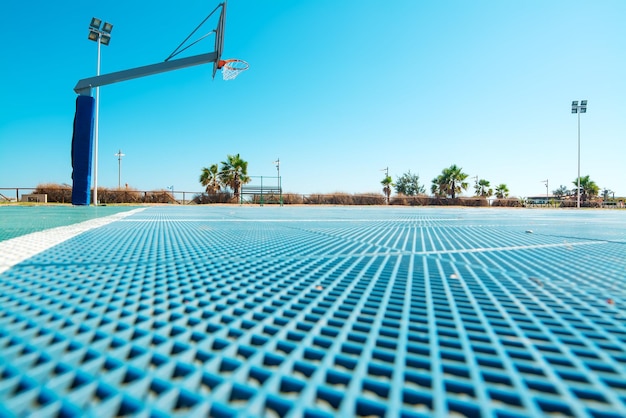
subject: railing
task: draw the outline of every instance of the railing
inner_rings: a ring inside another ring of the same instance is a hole
[[[276,200],[282,207],[283,201],[282,190],[280,177],[254,176],[250,176],[250,182],[241,186],[240,203],[244,203],[244,195],[252,195],[252,203],[257,203],[263,206],[265,202],[269,203],[273,200]]]
[[[19,201],[20,192],[21,190],[23,195],[25,191],[30,191],[26,194],[29,194],[36,190],[36,188],[26,187],[17,187],[13,188],[0,188],[0,200],[15,201]]]
[[[156,190],[148,191],[125,189],[112,189],[98,188],[98,193],[101,204],[114,203],[169,203],[185,205],[191,203],[195,196],[203,193],[199,192],[167,190]],[[32,187],[15,187],[13,188],[0,188],[0,201],[6,201],[19,202],[21,197],[26,194],[31,194],[37,190],[48,195],[48,201],[51,203],[71,203],[71,195],[72,191],[71,187],[62,187],[52,188],[40,187],[36,188]]]
[[[243,185],[241,192],[241,197],[238,204],[269,204],[276,203],[288,205],[372,205],[376,206],[387,205],[385,195],[374,193],[355,194],[343,193],[321,194],[307,194],[283,193],[281,188],[271,185],[266,187],[267,182],[263,182],[262,186],[256,183]],[[148,203],[165,203],[187,205],[194,202],[202,204],[221,203],[233,203],[233,197],[231,192],[225,192],[222,199],[201,199],[214,196],[201,192],[162,190],[143,191],[127,189],[111,189],[99,188],[100,204],[127,203],[143,204]],[[508,199],[494,200],[489,204],[486,199],[474,198],[464,198],[451,199],[421,195],[419,196],[393,196],[389,205],[420,206],[523,206],[528,208],[555,207],[576,207],[575,201],[563,206],[560,202],[544,204],[529,202],[522,202],[515,199]],[[0,202],[14,202],[19,201],[21,196],[35,192],[48,194],[48,203],[71,203],[71,187],[59,187],[47,189],[46,187],[0,187]],[[619,209],[626,209],[626,199],[622,197],[603,201],[596,201],[592,206],[589,202],[581,203],[581,207],[589,207]],[[499,204],[506,201],[510,201],[516,205],[507,205]],[[119,199],[111,199],[112,194],[119,197]]]

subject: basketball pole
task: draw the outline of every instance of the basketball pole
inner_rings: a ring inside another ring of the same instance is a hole
[[[97,57],[97,69],[96,76],[80,79],[74,87],[74,91],[81,96],[92,96],[94,88],[95,95],[89,116],[94,118],[89,130],[89,143],[95,147],[86,158],[89,167],[93,158],[93,196],[92,201],[94,206],[98,204],[98,157],[99,123],[99,88],[103,86],[203,64],[213,63],[213,77],[217,69],[217,63],[220,62],[223,45],[223,34],[225,25],[226,1],[218,5],[210,15],[221,8],[218,24],[216,28],[192,44],[196,43],[210,34],[215,33],[215,48],[213,52],[172,60],[172,55],[164,62],[134,68],[101,75],[100,71],[101,61],[101,44],[108,45],[112,27],[110,23],[105,22],[101,32],[101,20],[93,17],[90,29],[89,39],[98,43]],[[89,205],[90,174],[88,169],[83,172],[72,171],[72,194],[80,195],[83,181],[85,183],[86,193],[84,200],[73,204],[84,205]],[[246,70],[247,68],[233,68],[236,73]],[[182,43],[176,51],[180,52],[190,46],[182,48]],[[72,159],[75,154],[72,150]],[[101,37],[105,37],[103,43]],[[74,169],[74,161],[71,165]]]
[[[94,182],[93,205],[97,207],[98,201],[98,149],[99,127],[99,86],[97,86],[95,90],[95,99],[94,134]],[[98,36],[97,43],[97,69],[96,76],[100,76],[101,58],[101,38],[102,37]]]

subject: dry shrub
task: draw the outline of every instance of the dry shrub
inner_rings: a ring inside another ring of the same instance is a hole
[[[380,195],[372,193],[366,194],[357,194],[353,195],[353,205],[382,205],[386,204],[386,200],[385,196]]]
[[[484,207],[489,206],[489,204],[486,198],[481,198],[475,197],[477,198],[462,198],[460,204],[463,206],[480,207]]]
[[[496,207],[522,207],[522,204],[519,199],[497,199],[493,201],[492,202],[491,206]]]
[[[295,194],[292,193],[282,194],[283,200],[283,204],[302,204],[304,203],[304,199],[303,195]]]
[[[36,187],[33,193],[36,194],[47,194],[47,201],[53,203],[71,203],[72,188],[67,185],[63,185],[48,183],[46,184],[41,184]]]
[[[335,193],[326,195],[327,203],[327,204],[336,205],[352,205],[353,203],[352,196],[346,193],[342,193],[339,192]]]
[[[582,202],[581,200],[580,207],[589,208],[598,208],[602,207],[602,203],[598,201],[588,201]],[[560,207],[565,208],[576,208],[577,206],[577,201],[575,200],[565,200],[560,203]]]
[[[327,200],[323,197],[326,195],[318,194],[313,194],[311,195],[307,195],[303,196],[303,203],[306,204],[325,204]]]
[[[303,195],[300,203],[307,204],[334,205],[383,205],[387,202],[384,196],[372,193],[358,194],[351,195],[346,193],[334,193],[332,194],[319,194]]]
[[[423,195],[412,196],[398,195],[391,199],[390,205],[419,206],[458,206],[485,207],[489,205],[487,200],[484,198],[451,198],[436,196],[431,197]]]
[[[428,196],[420,195],[412,196],[408,196],[400,194],[395,196],[390,199],[390,205],[417,206],[424,206],[429,205],[430,198]]]
[[[154,191],[144,192],[143,203],[163,204],[164,203],[178,203],[172,194],[172,193],[166,190],[158,190]]]
[[[258,204],[280,204],[281,194],[267,193],[262,194],[258,193],[260,194],[253,194],[251,200],[250,198],[251,203]]]
[[[192,202],[198,204],[214,204],[219,203],[223,204],[228,203],[235,203],[233,194],[228,192],[220,192],[218,193],[212,193],[210,194],[206,193],[198,194],[193,197]]]
[[[143,202],[143,193],[133,188],[117,189],[98,188],[98,199],[101,204],[109,204],[132,203],[138,204]]]

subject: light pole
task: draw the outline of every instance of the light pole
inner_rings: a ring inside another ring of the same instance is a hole
[[[117,158],[118,156],[118,189],[121,189],[121,159],[126,155],[122,153],[120,148],[120,150],[115,155]]]
[[[546,205],[548,204],[549,200],[549,180],[547,179],[543,181],[540,182],[544,182],[546,185]]]
[[[386,183],[387,179],[389,178],[389,174],[388,167],[384,169],[379,170],[385,172],[385,179],[383,184],[384,186],[383,191],[385,192],[386,196],[387,205],[389,205],[390,201],[391,185]]]
[[[581,100],[579,106],[578,101],[572,101],[572,106],[571,111],[573,114],[577,114],[578,118],[578,169],[577,190],[577,208],[580,208],[580,113],[586,113],[587,107],[587,100]]]
[[[88,39],[97,42],[97,71],[96,75],[100,76],[101,52],[101,45],[109,45],[111,36],[110,35],[113,27],[112,23],[104,22],[100,19],[93,17],[90,22]],[[94,134],[94,185],[93,204],[97,206],[98,200],[97,190],[98,184],[98,135],[99,129],[98,125],[99,119],[99,87],[96,87],[95,100]]]
[[[279,191],[279,203],[282,207],[283,202],[282,197],[282,189],[281,185],[280,168],[280,160],[278,157],[277,160],[272,163],[276,164],[278,181],[277,180]]]

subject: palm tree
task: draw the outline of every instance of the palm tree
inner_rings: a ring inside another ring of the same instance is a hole
[[[493,195],[493,189],[489,188],[490,186],[490,182],[484,179],[481,179],[476,183],[475,188],[476,196],[485,197],[489,197]]]
[[[438,190],[440,195],[444,194],[449,195],[454,199],[457,193],[460,193],[468,187],[468,183],[464,181],[467,179],[468,175],[461,170],[463,169],[454,164],[442,171],[441,175],[433,180],[433,185],[437,187],[431,187],[431,190]]]
[[[612,190],[605,188],[602,191],[602,196],[604,201],[607,201],[609,198],[609,194],[613,193],[614,196],[614,192]]]
[[[221,183],[231,188],[236,199],[238,200],[240,195],[240,188],[242,184],[246,184],[251,180],[247,174],[247,170],[248,162],[241,159],[239,154],[234,155],[227,155],[226,161],[221,162],[221,169],[218,175]]]
[[[509,190],[506,184],[501,184],[497,186],[495,190],[495,194],[498,199],[503,199],[509,196]]]
[[[564,185],[560,185],[559,188],[558,188],[552,192],[554,196],[558,198],[562,198],[564,196],[568,193],[568,189]]]
[[[438,196],[446,196],[447,194],[447,189],[448,185],[446,184],[444,180],[443,175],[438,176],[432,180],[431,191],[432,194]]]
[[[208,168],[203,166],[199,181],[203,187],[204,185],[207,193],[216,193],[220,191],[221,187],[219,180],[218,173],[218,164],[213,164]]]
[[[388,205],[390,201],[391,187],[395,185],[392,183],[392,179],[390,176],[386,175],[384,179],[380,182],[384,186],[383,189],[383,193],[385,194],[387,201]]]
[[[591,180],[589,175],[580,178],[580,184],[581,200],[585,202],[588,198],[590,199],[598,194],[600,189],[599,188],[594,181]],[[578,178],[572,182],[578,188]]]

